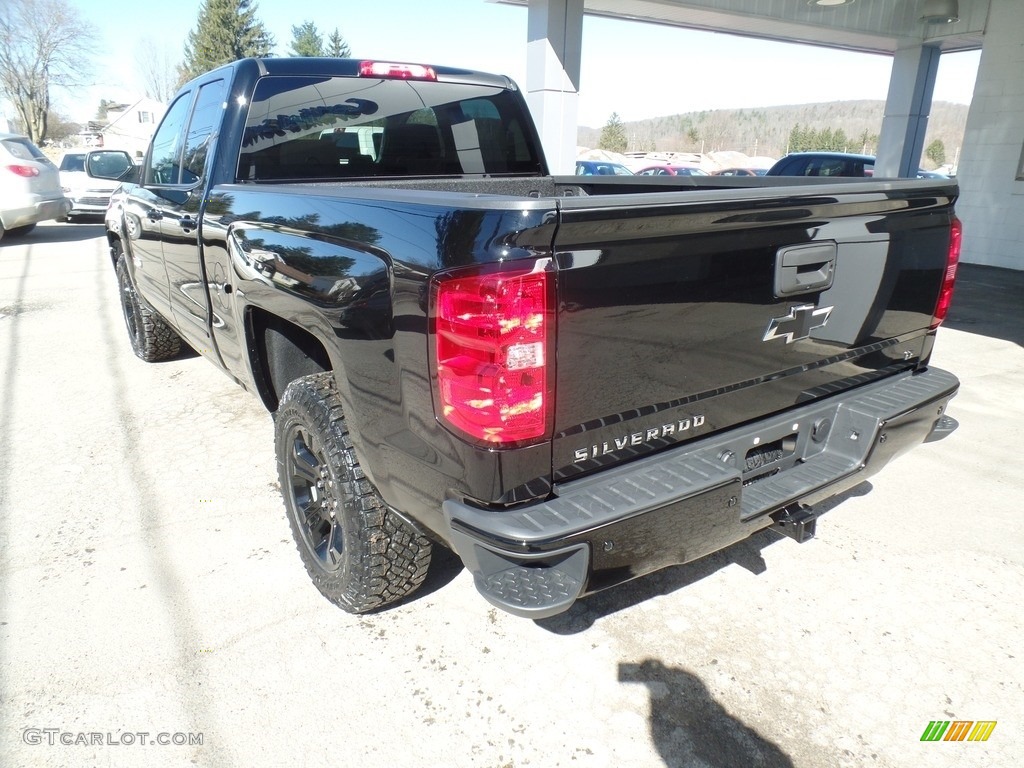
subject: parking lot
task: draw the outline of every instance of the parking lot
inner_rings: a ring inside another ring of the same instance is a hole
[[[963,385],[950,410],[961,426],[949,439],[921,447],[849,493],[819,521],[817,538],[801,546],[767,532],[690,566],[673,568],[587,599],[562,616],[533,623],[490,608],[456,559],[437,554],[425,588],[407,603],[374,615],[350,616],[325,601],[308,581],[292,542],[277,488],[270,419],[258,401],[196,355],[148,366],[130,353],[100,225],[48,223],[0,250],[0,766],[227,766],[278,765],[639,768],[667,766],[1012,766],[1024,749],[1024,525],[1024,466],[1013,447],[1024,443],[1024,273],[965,266],[949,323],[941,330],[933,362],[958,374]],[[933,721],[997,721],[988,742],[922,742],[926,726]]]

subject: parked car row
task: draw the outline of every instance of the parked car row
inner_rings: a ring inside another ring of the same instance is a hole
[[[788,154],[768,169],[760,168],[734,167],[715,171],[709,175],[722,176],[753,177],[759,176],[856,177],[870,177],[874,175],[875,156],[835,152],[803,152]],[[621,164],[605,161],[591,161],[577,160],[576,165],[576,175],[622,175],[661,176],[705,176],[710,174],[696,164],[667,163],[651,165],[634,171]],[[918,169],[917,178],[947,178],[944,173]]]
[[[120,150],[101,149],[65,153],[58,168],[27,136],[0,132],[0,239],[6,236],[17,237],[30,233],[39,222],[50,220],[71,221],[84,216],[102,217],[107,209],[111,194],[120,183],[137,179],[137,169],[128,153]]]

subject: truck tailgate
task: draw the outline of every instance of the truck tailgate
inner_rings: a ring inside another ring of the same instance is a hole
[[[563,199],[556,241],[559,301],[553,472],[557,482],[759,418],[922,364],[931,352],[930,326],[945,269],[956,184],[874,182],[781,189],[690,191],[685,196],[661,194]],[[752,472],[786,454],[786,439],[755,446],[740,461]]]

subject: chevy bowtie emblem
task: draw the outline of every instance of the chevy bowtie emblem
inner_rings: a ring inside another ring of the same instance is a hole
[[[834,307],[817,308],[813,305],[803,305],[791,308],[787,316],[771,320],[763,338],[765,342],[780,338],[785,339],[787,344],[810,337],[811,330],[825,326]]]

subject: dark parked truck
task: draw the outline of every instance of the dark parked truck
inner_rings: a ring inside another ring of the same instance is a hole
[[[937,329],[949,305],[961,238],[952,180],[578,177],[549,175],[524,99],[507,78],[457,69],[347,59],[242,60],[191,81],[172,101],[147,153],[138,184],[124,185],[108,210],[108,237],[132,349],[146,361],[174,356],[184,341],[257,396],[273,415],[281,492],[302,560],[320,592],[349,612],[369,611],[408,595],[423,582],[434,545],[455,550],[486,600],[516,615],[540,618],[568,609],[579,597],[669,565],[689,562],[769,527],[803,541],[814,534],[814,504],[851,488],[914,445],[950,432],[955,422],[943,415],[959,381],[929,363]]]

